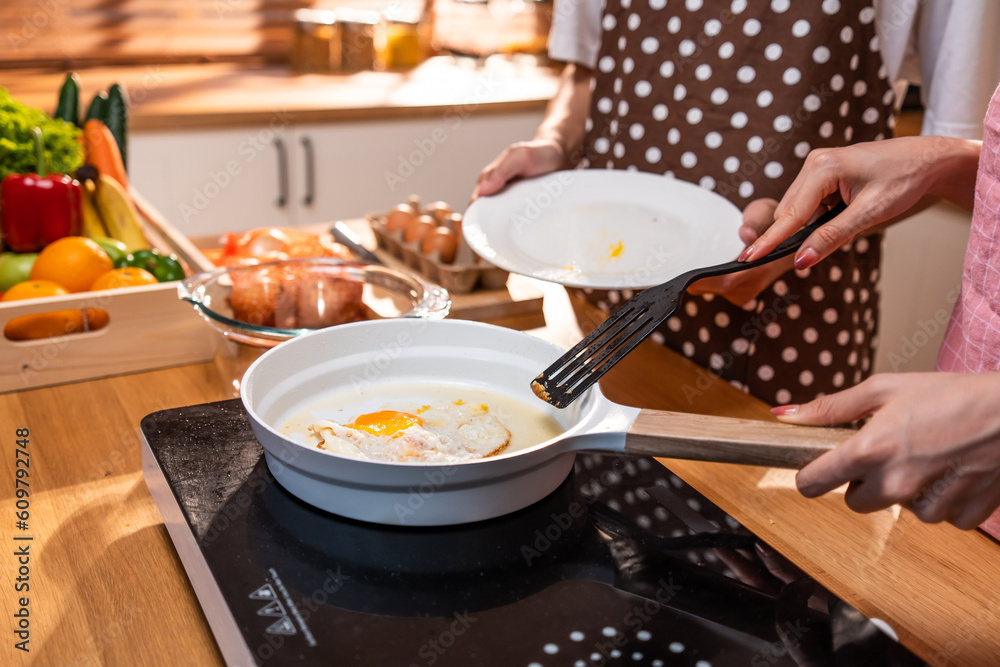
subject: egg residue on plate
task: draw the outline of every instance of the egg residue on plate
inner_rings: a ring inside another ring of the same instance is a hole
[[[425,405],[406,403],[387,404],[377,411],[360,415],[350,423],[344,424],[323,420],[310,424],[309,431],[319,439],[318,447],[332,453],[355,458],[392,462],[450,462],[483,458],[501,453],[510,442],[511,433],[486,404],[469,404],[461,400],[448,401],[437,400]]]

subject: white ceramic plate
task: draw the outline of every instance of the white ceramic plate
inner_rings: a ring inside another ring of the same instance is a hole
[[[486,260],[509,271],[569,286],[606,289],[643,288],[663,283],[691,269],[713,265],[735,259],[744,247],[737,234],[742,220],[741,212],[725,198],[695,185],[672,178],[634,171],[590,169],[558,172],[516,183],[497,195],[476,200],[464,214],[463,233],[471,248]]]

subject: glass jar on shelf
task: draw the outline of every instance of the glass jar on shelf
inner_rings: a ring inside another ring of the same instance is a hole
[[[342,70],[340,29],[334,10],[300,9],[295,11],[292,51],[290,61],[293,70],[300,72],[333,72]]]
[[[342,60],[342,70],[349,71],[368,70],[374,68],[376,59],[375,38],[376,29],[380,22],[379,13],[373,10],[364,10],[342,7],[338,7],[336,11],[337,21],[340,27]]]
[[[553,6],[552,0],[487,0],[488,11],[499,28],[501,39],[498,50],[501,53],[524,53],[534,55],[542,55],[546,52],[548,32],[551,26]]]
[[[416,66],[426,58],[429,40],[426,27],[418,10],[407,10],[395,6],[384,10],[375,34],[375,70],[395,70],[408,69]]]

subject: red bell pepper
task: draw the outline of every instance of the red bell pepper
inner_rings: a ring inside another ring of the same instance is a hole
[[[14,252],[23,253],[39,252],[46,245],[62,237],[80,235],[82,220],[82,203],[80,186],[76,180],[65,174],[45,175],[44,149],[41,132],[38,128],[33,128],[36,144],[37,174],[11,174],[5,177],[0,185],[0,226],[6,246]]]

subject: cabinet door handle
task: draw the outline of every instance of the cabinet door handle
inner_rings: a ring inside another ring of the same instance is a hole
[[[286,206],[288,198],[288,180],[287,157],[285,146],[282,138],[275,138],[273,143],[277,151],[278,167],[279,194],[277,204],[280,209]]]
[[[302,136],[301,143],[304,149],[305,168],[306,180],[306,192],[302,203],[306,206],[310,206],[314,203],[315,185],[315,172],[313,144],[309,136]]]

